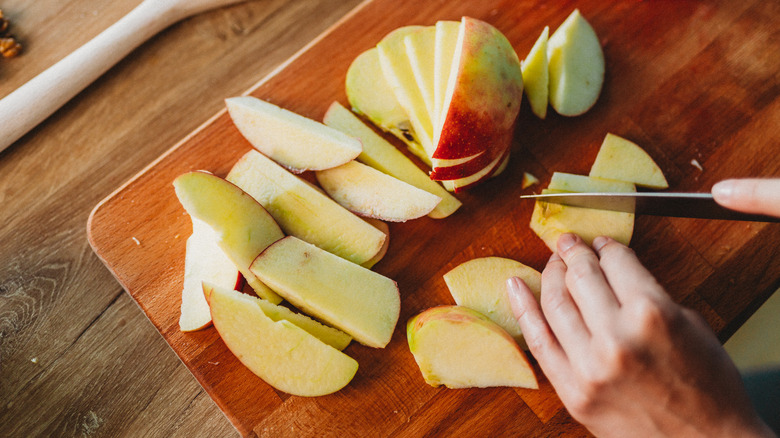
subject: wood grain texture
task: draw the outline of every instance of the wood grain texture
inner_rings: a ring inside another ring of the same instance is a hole
[[[91,249],[86,237],[86,221],[97,203],[223,107],[223,97],[242,93],[353,8],[359,2],[330,0],[258,0],[190,18],[169,28],[143,45],[36,129],[0,154],[0,302],[0,436],[150,436],[236,436],[236,430],[172,351],[129,295],[124,292]],[[141,0],[4,0],[0,5],[26,51],[13,60],[0,59],[0,98],[7,94],[112,24],[138,4]]]
[[[278,393],[250,373],[230,354],[213,329],[185,335],[177,327],[185,239],[191,227],[169,184],[176,176],[191,169],[208,169],[222,176],[249,146],[222,111],[94,209],[90,224],[91,244],[119,281],[127,289],[158,330],[242,434],[262,436],[396,436],[478,435],[584,436],[588,433],[569,417],[545,380],[539,392],[505,389],[450,391],[425,385],[405,342],[404,321],[426,307],[452,302],[441,276],[459,263],[475,257],[494,255],[514,258],[541,270],[550,253],[527,226],[533,205],[517,201],[519,195],[539,188],[520,189],[522,171],[529,171],[546,182],[553,171],[587,173],[605,133],[612,132],[640,143],[661,164],[673,189],[707,192],[713,183],[726,177],[780,175],[777,139],[780,134],[780,62],[776,57],[780,43],[776,26],[780,8],[775,2],[748,1],[562,2],[396,2],[377,0],[363,5],[278,72],[255,86],[251,94],[318,120],[333,100],[345,101],[343,82],[349,62],[395,27],[469,15],[490,22],[505,33],[521,56],[528,51],[545,24],[554,28],[577,6],[591,22],[604,44],[608,72],[604,92],[595,107],[582,117],[565,118],[550,114],[545,122],[535,119],[524,104],[508,170],[499,177],[460,196],[465,206],[446,220],[423,219],[392,225],[389,254],[374,269],[398,281],[402,296],[401,321],[388,348],[378,350],[352,345],[346,350],[361,366],[353,382],[337,394],[310,399]],[[777,288],[780,271],[780,228],[776,225],[642,217],[637,219],[633,248],[675,300],[699,311],[724,340]]]

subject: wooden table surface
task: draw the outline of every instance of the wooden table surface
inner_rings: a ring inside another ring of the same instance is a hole
[[[0,155],[0,421],[0,437],[61,436],[236,436],[236,431],[93,252],[86,238],[87,217],[97,203],[222,108],[224,97],[242,93],[355,7],[359,0],[258,0],[205,13],[175,24],[140,47],[62,109]],[[139,4],[141,0],[2,0],[0,6],[25,52],[13,60],[0,59],[0,97],[4,96],[93,37]]]
[[[242,93],[356,6],[359,1],[257,0],[185,20],[150,40],[44,123],[0,155],[0,327],[0,436],[233,436],[236,431],[93,252],[86,239],[86,220],[96,204],[222,108],[224,97]],[[650,143],[673,142],[660,163],[668,170],[674,187],[695,190],[712,184],[719,175],[754,171],[760,175],[780,174],[780,161],[766,144],[777,144],[780,115],[780,80],[776,72],[777,31],[768,25],[780,12],[774,3],[755,0],[737,4],[713,1],[711,7],[685,1],[690,31],[679,25],[677,34],[654,33],[652,28],[636,27],[637,36],[653,37],[642,46],[654,59],[610,58],[622,72],[641,65],[630,80],[615,78],[604,100],[616,105],[600,111],[615,118],[618,92],[634,92],[646,105],[625,118],[626,127]],[[656,275],[670,272],[664,285],[679,287],[673,298],[700,311],[724,340],[776,289],[780,268],[778,227],[639,219],[638,226],[646,232],[636,240],[637,250]],[[0,5],[26,50],[15,60],[0,60],[0,98],[129,12],[140,0],[5,0]],[[573,170],[555,168],[558,158],[543,159],[545,140],[577,141],[569,134],[554,134],[536,129],[528,147],[536,171]],[[621,88],[658,76],[664,77],[664,85],[651,84],[641,90]],[[484,248],[458,246],[459,257],[481,255]],[[488,230],[498,236],[514,226],[504,220]],[[453,397],[444,402],[469,410],[469,399]],[[599,19],[599,26],[617,25],[629,34],[632,26]],[[700,174],[689,162],[698,159],[708,171]],[[709,85],[729,87],[708,95],[703,88]],[[661,9],[644,21],[664,20]],[[444,269],[450,260],[441,256],[436,269]],[[727,296],[732,286],[731,282],[743,296]],[[595,123],[593,116],[571,124]],[[731,161],[755,166],[728,167]],[[694,26],[707,22],[706,33]],[[467,195],[467,202],[477,202],[476,195]],[[390,269],[403,270],[403,260]]]

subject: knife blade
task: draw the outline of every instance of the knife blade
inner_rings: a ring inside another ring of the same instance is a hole
[[[530,195],[522,195],[520,199],[532,199],[543,202],[547,202],[578,207],[625,212],[641,215],[728,220],[767,222],[780,222],[780,218],[765,215],[744,213],[730,210],[717,204],[711,193],[647,192],[583,193],[567,192],[553,192],[545,190],[542,194]]]

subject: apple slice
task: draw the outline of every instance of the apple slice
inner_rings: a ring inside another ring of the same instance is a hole
[[[182,299],[179,322],[180,330],[184,332],[196,331],[211,325],[211,318],[209,308],[202,291],[202,282],[206,281],[222,287],[240,289],[243,285],[243,278],[233,262],[227,257],[217,243],[218,238],[215,232],[204,222],[192,217],[192,233],[187,240],[186,245]]]
[[[603,51],[598,38],[594,30],[576,8],[572,13],[549,38],[547,52],[549,67],[549,101],[555,111],[564,116],[576,116],[582,114],[591,108],[599,97],[604,80],[605,64]]]
[[[509,159],[510,151],[509,149],[505,150],[503,155],[496,158],[481,170],[469,176],[453,180],[442,181],[451,184],[452,190],[456,193],[474,186],[493,176],[500,174],[506,167]]]
[[[445,282],[456,304],[478,311],[499,325],[511,335],[524,350],[528,349],[519,326],[510,306],[506,290],[506,282],[509,278],[518,277],[525,282],[539,301],[541,289],[541,274],[534,269],[514,260],[500,257],[484,257],[470,260],[455,267],[443,276]]]
[[[436,27],[430,26],[404,36],[404,42],[406,52],[416,83],[426,107],[431,122],[435,125],[434,120],[434,59],[435,43]]]
[[[342,207],[303,179],[297,177],[257,151],[252,150],[239,159],[226,178],[255,198],[273,217],[286,234],[293,235],[357,264],[361,264],[373,258],[381,249],[386,238],[383,233]]]
[[[353,161],[337,167],[316,172],[316,177],[320,185],[331,198],[344,207],[358,215],[394,222],[403,222],[421,217],[431,212],[442,199],[428,192],[424,191],[362,163]]]
[[[356,112],[365,116],[374,124],[384,131],[390,133],[406,143],[410,151],[424,162],[430,166],[430,159],[422,146],[405,110],[401,107],[393,91],[385,79],[379,59],[378,49],[374,47],[362,53],[351,63],[346,76],[346,92],[349,103]]]
[[[434,61],[434,108],[433,117],[434,133],[441,129],[442,108],[445,100],[446,88],[448,83],[457,44],[460,25],[460,21],[438,21],[435,26],[436,31],[435,38]]]
[[[205,285],[204,293],[209,303],[214,326],[230,351],[253,373],[278,390],[294,395],[311,397],[325,395],[338,391],[348,384],[357,372],[358,365],[356,361],[340,351],[324,343],[300,327],[284,319],[275,321],[263,311],[258,299],[227,288]]]
[[[561,234],[569,232],[576,233],[589,245],[596,236],[609,236],[622,243],[628,245],[633,234],[634,214],[630,213],[583,208],[543,202],[536,202],[531,219],[530,227],[547,245],[551,251],[556,252],[557,241]],[[555,172],[552,178],[549,187],[551,191],[566,192],[631,192],[636,191],[634,185],[630,183]],[[541,193],[548,193],[546,189]]]
[[[443,218],[452,214],[461,206],[461,202],[436,182],[431,180],[419,167],[396,148],[366,125],[356,116],[337,102],[334,102],[329,108],[324,117],[324,123],[328,125],[360,139],[363,145],[363,152],[358,156],[357,160],[441,198],[441,202],[427,215],[433,218]]]
[[[361,266],[367,269],[370,269],[376,264],[383,259],[387,252],[389,248],[390,236],[390,230],[388,224],[380,220],[371,218],[364,218],[362,219],[384,233],[386,237],[383,245],[379,252],[373,257],[367,261],[361,264]]]
[[[665,189],[669,187],[661,169],[647,153],[638,145],[628,140],[608,132],[602,144],[589,174],[591,177],[595,177],[630,182],[640,186],[656,189]]]
[[[233,121],[241,133],[256,149],[297,174],[307,170],[320,170],[335,167],[350,161],[359,155],[362,150],[362,146],[359,141],[325,125],[254,97],[246,96],[226,99],[227,108]]]
[[[482,152],[488,153],[491,160],[501,156],[510,146],[523,92],[522,74],[519,60],[512,46],[503,34],[490,24],[464,16],[460,25],[459,34],[442,110],[443,122],[434,139],[435,149],[431,156],[434,159],[453,159],[469,157]]]
[[[243,275],[257,295],[274,303],[279,303],[282,299],[252,274],[249,269],[250,264],[268,245],[282,238],[284,234],[275,221],[257,201],[234,184],[207,172],[196,171],[183,174],[176,178],[173,183],[177,197],[185,209],[193,218],[203,221],[212,228],[217,237],[217,244]]]
[[[397,286],[393,280],[345,260],[293,236],[289,236],[266,248],[251,265],[251,271],[296,307],[309,314],[347,333],[363,345],[380,348],[386,346],[391,337],[399,316],[400,298]]]
[[[491,387],[520,387],[538,389],[538,384],[534,372],[524,352],[505,330],[485,316],[473,310],[459,306],[439,306],[427,310],[410,319],[407,325],[407,336],[409,347],[426,382],[432,386],[444,385],[450,388]]]
[[[547,47],[550,27],[546,26],[526,57],[521,63],[522,73],[525,91],[533,113],[541,119],[545,119],[548,105],[549,79],[547,51]]]

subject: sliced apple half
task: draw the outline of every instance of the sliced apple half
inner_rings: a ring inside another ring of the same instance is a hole
[[[538,389],[538,383],[535,374],[524,352],[507,332],[497,324],[478,312],[461,306],[439,306],[427,310],[410,319],[407,325],[407,338],[410,349],[426,382],[432,386],[444,385],[450,388],[491,387],[520,387]]]
[[[176,194],[181,204],[192,217],[208,224],[217,236],[217,244],[243,275],[257,295],[274,303],[279,303],[282,299],[250,272],[249,267],[254,259],[270,244],[285,236],[271,215],[251,196],[235,185],[210,173],[199,171],[194,171],[178,176],[173,183]]]
[[[323,124],[254,97],[245,96],[226,99],[226,104],[231,117],[239,131],[255,148],[281,165],[297,173],[309,170],[320,170],[335,167],[350,161],[359,155],[363,148],[358,140]]]
[[[372,347],[382,348],[389,342],[398,319],[400,308],[400,298],[396,282],[377,273],[345,260],[293,236],[288,236],[265,250],[252,264],[251,271],[296,307],[309,314],[347,333],[360,343]]]
[[[205,285],[204,292],[210,307],[214,326],[230,351],[253,373],[275,388],[289,394],[308,397],[326,395],[340,390],[349,383],[357,372],[358,365],[356,361],[332,346],[326,344],[296,325],[285,319],[275,321],[267,315],[258,303],[258,299],[227,288]]]
[[[546,26],[526,57],[521,63],[522,73],[525,92],[531,107],[532,112],[541,119],[545,119],[548,105],[549,83],[548,61],[547,54],[547,47],[549,35],[549,27]]]
[[[629,140],[608,132],[600,148],[589,175],[595,177],[630,182],[640,186],[656,189],[663,189],[668,188],[668,183],[661,169],[644,149]]]
[[[250,151],[237,161],[229,173],[227,179],[243,189],[261,204],[273,217],[286,234],[293,235],[357,264],[361,264],[373,258],[381,249],[386,238],[385,234],[338,204],[306,181],[292,174],[268,158],[256,151]]]
[[[420,189],[371,167],[356,161],[352,161],[338,167],[316,172],[316,177],[320,185],[331,198],[347,209],[359,215],[394,222],[403,222],[424,216],[431,212],[442,199],[426,191]]]
[[[203,294],[202,285],[204,281],[223,287],[239,289],[243,286],[243,278],[233,262],[225,254],[217,243],[218,237],[208,224],[192,216],[192,233],[187,240],[185,257],[181,307],[179,323],[180,330],[184,332],[196,331],[211,325],[211,318],[208,305]]]
[[[499,325],[511,335],[523,349],[528,350],[519,325],[512,311],[506,291],[506,282],[509,278],[518,277],[524,281],[539,301],[541,289],[541,274],[534,269],[514,260],[501,257],[484,257],[470,260],[455,267],[443,276],[445,282],[452,296],[457,304],[477,311],[484,315]]]
[[[446,88],[448,83],[457,44],[460,25],[460,21],[438,21],[435,26],[436,31],[435,38],[434,61],[434,109],[433,116],[434,132],[439,131],[441,126],[442,108],[445,100]]]
[[[363,145],[363,152],[358,156],[357,160],[441,198],[441,202],[427,215],[433,218],[443,218],[452,214],[462,205],[460,201],[447,191],[438,183],[434,181],[413,162],[395,147],[375,132],[350,111],[345,108],[336,101],[329,108],[324,117],[324,123],[360,139]]]
[[[542,202],[536,202],[531,219],[530,227],[545,243],[551,251],[556,252],[558,238],[564,233],[577,233],[589,246],[596,236],[609,236],[622,243],[628,245],[633,234],[634,214],[623,212],[600,210]],[[626,182],[609,180],[557,172],[552,177],[548,190],[543,190],[542,194],[550,191],[561,192],[631,192],[636,191],[634,185]]]
[[[549,102],[556,112],[564,116],[577,116],[589,110],[596,102],[600,94],[604,80],[605,64],[603,51],[599,40],[593,28],[576,8],[549,38],[547,49],[547,54],[549,65]]]

